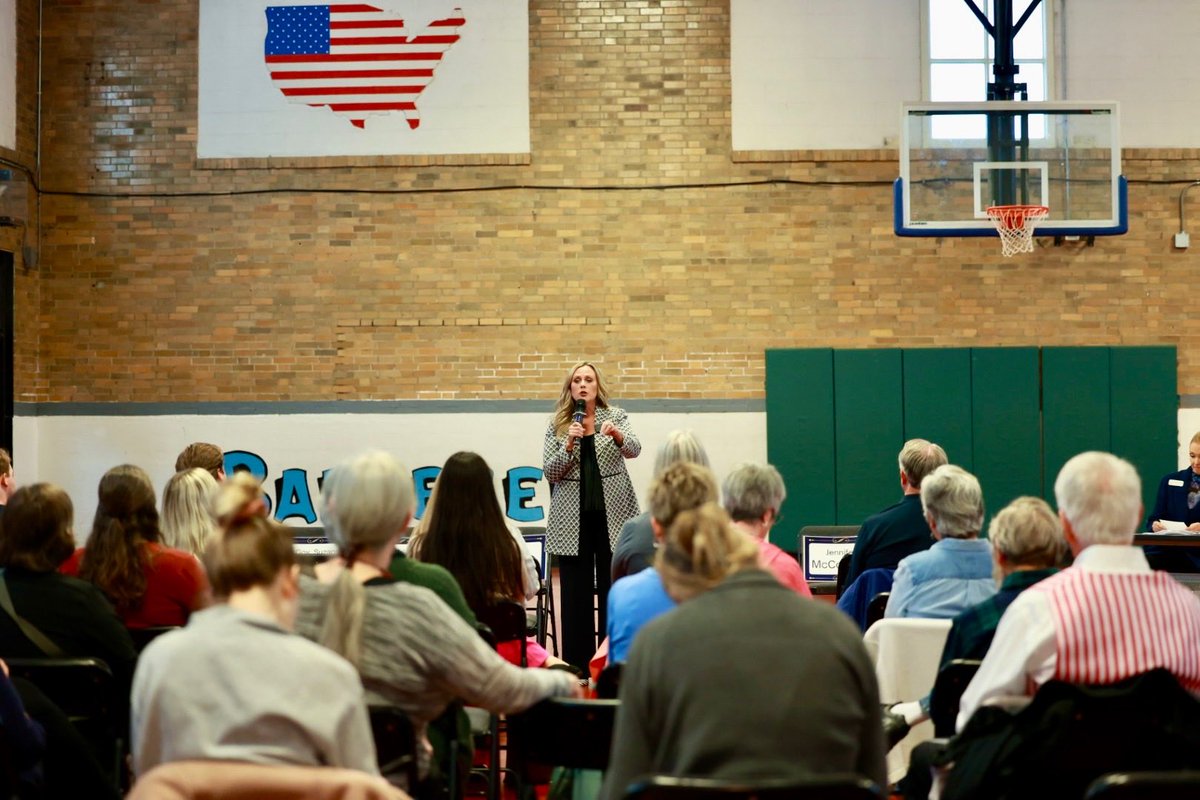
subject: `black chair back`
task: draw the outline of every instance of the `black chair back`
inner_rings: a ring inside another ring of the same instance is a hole
[[[874,783],[856,775],[830,775],[797,781],[732,782],[709,779],[655,776],[630,786],[625,795],[626,800],[879,800],[885,796]]]
[[[1194,800],[1200,796],[1200,771],[1170,771],[1166,772],[1136,772],[1114,773],[1100,777],[1088,787],[1084,800]]]
[[[146,646],[159,636],[170,631],[176,630],[181,626],[154,626],[143,628],[133,628],[127,629],[133,642],[136,651],[140,654]]]
[[[491,634],[491,642],[494,646],[502,642],[520,641],[520,664],[524,667],[527,663],[526,650],[527,620],[524,605],[511,601],[501,601],[475,610],[478,622],[487,627]]]
[[[970,682],[979,668],[981,660],[954,659],[943,667],[938,674],[931,694],[930,714],[935,730],[935,736],[946,738],[954,735],[961,697],[966,687]]]
[[[596,694],[599,699],[614,699],[618,697],[623,665],[619,663],[610,663],[599,674],[596,684]]]
[[[887,604],[890,597],[890,592],[880,592],[873,597],[868,605],[866,615],[866,629],[868,629],[876,622],[884,618]]]
[[[116,687],[111,669],[103,660],[96,658],[6,658],[11,677],[22,677],[36,686],[73,721],[93,721],[110,723],[116,731],[123,727],[114,717],[123,711],[123,705],[117,702]]]
[[[384,776],[405,775],[407,782],[406,789],[411,795],[417,790],[418,777],[415,730],[407,714],[397,708],[389,706],[369,706],[368,710],[380,771]]]
[[[606,769],[609,761],[615,717],[619,703],[615,700],[587,700],[568,698],[552,698],[540,702],[520,714],[509,715],[510,756],[526,770],[532,767],[561,767],[600,770]]]
[[[847,578],[852,558],[852,554],[848,553],[839,560],[836,574],[835,595],[835,599],[840,599],[847,585]]]

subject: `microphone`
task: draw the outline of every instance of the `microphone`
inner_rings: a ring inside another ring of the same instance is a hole
[[[580,423],[583,421],[586,409],[586,401],[582,399],[575,400],[573,419],[575,423]]]

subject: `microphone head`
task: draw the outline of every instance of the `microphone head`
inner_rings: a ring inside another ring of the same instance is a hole
[[[584,414],[586,411],[586,401],[582,399],[578,399],[575,401],[574,410],[575,414]]]

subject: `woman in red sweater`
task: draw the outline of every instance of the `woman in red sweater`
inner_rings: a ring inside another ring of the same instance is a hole
[[[99,501],[91,533],[85,548],[79,548],[60,569],[64,574],[77,576],[96,585],[112,603],[125,626],[132,629],[185,624],[191,612],[209,603],[209,586],[200,562],[192,554],[162,545],[153,487],[145,471],[134,465],[122,465],[109,470],[102,478],[99,487]]]

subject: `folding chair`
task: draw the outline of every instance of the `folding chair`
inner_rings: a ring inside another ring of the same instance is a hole
[[[620,703],[615,700],[586,700],[571,698],[552,698],[539,702],[522,713],[509,716],[510,755],[524,786],[547,782],[550,769],[557,767],[603,771],[608,767],[616,713]]]
[[[154,627],[136,628],[131,628],[127,629],[133,642],[135,649],[139,654],[157,637],[171,631],[176,630],[181,626],[152,626]]]
[[[623,665],[619,663],[610,663],[602,670],[596,682],[596,696],[600,699],[614,699],[618,697]]]
[[[495,648],[501,643],[511,641],[519,641],[520,653],[519,664],[524,668],[527,664],[526,635],[527,622],[524,608],[521,604],[510,601],[502,601],[476,610],[476,617],[482,628],[479,633]],[[487,774],[489,800],[500,800],[500,715],[491,713],[489,720],[489,760]]]
[[[866,625],[868,629],[876,622],[884,618],[888,601],[890,597],[890,592],[880,592],[873,597],[868,605],[866,615]]]
[[[631,785],[624,796],[628,800],[879,800],[885,797],[880,788],[870,781],[856,775],[828,775],[797,781],[765,781],[752,783],[711,779],[655,776]]]
[[[416,793],[419,781],[414,727],[408,715],[398,708],[390,706],[369,706],[368,711],[380,772],[385,777],[403,775],[406,781],[405,789],[411,794]]]
[[[105,769],[110,769],[116,786],[123,785],[127,707],[120,696],[112,671],[102,659],[77,657],[73,658],[5,658],[11,677],[24,678],[34,685],[65,714],[89,744],[111,743],[111,752],[95,754]]]
[[[953,659],[938,672],[931,695],[930,706],[930,714],[934,729],[934,737],[947,738],[954,735],[961,696],[979,668],[981,660]]]

